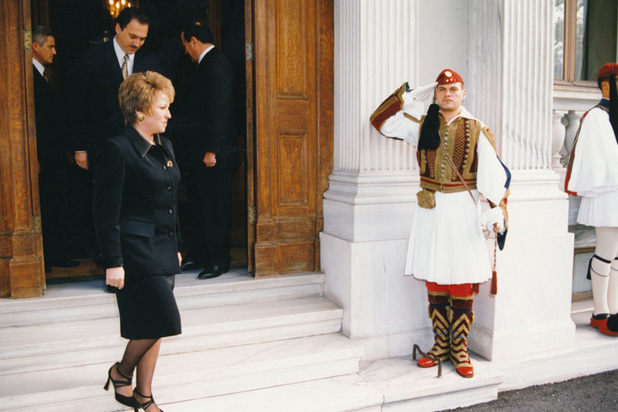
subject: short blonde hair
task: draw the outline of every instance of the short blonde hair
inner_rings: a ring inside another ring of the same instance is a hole
[[[125,125],[134,125],[137,121],[137,116],[136,111],[149,112],[153,105],[158,92],[162,92],[166,94],[171,104],[174,100],[175,92],[174,88],[170,80],[161,74],[151,71],[134,73],[121,83],[119,90],[119,104],[125,120]]]

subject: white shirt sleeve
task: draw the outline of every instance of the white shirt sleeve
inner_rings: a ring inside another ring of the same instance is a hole
[[[399,111],[384,122],[380,130],[382,134],[388,137],[392,137],[402,139],[413,146],[417,146],[419,135],[419,127],[420,123],[415,119],[405,116],[405,107],[404,110]]]
[[[582,196],[591,196],[595,194],[618,190],[618,147],[608,115],[604,110],[596,108],[589,111],[582,123],[577,143],[573,155],[573,161],[568,189]]]
[[[498,205],[505,195],[507,190],[505,186],[508,178],[506,170],[498,157],[492,145],[483,132],[481,132],[479,138],[477,149],[478,160],[477,179],[477,190],[481,193],[491,202]]]

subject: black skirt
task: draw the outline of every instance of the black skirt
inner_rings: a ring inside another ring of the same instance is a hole
[[[173,292],[175,280],[175,275],[154,275],[150,276],[125,276],[125,287],[116,293],[120,317],[121,337],[128,339],[154,339],[169,336],[179,335],[181,331],[181,322],[179,312]]]

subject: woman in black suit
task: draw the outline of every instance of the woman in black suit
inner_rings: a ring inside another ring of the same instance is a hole
[[[105,389],[113,382],[116,400],[122,404],[149,412],[155,412],[160,410],[153,400],[151,386],[162,337],[181,334],[180,316],[173,293],[174,275],[178,273],[181,257],[178,248],[177,191],[180,181],[180,175],[170,141],[160,136],[165,130],[170,117],[169,106],[175,96],[173,86],[167,78],[155,72],[134,73],[122,83],[119,90],[119,102],[128,128],[122,134],[104,142],[96,163],[93,211],[95,227],[100,248],[100,261],[106,270],[106,284],[115,289],[120,316],[121,336],[129,340],[122,360],[110,368]],[[132,389],[133,370],[137,370],[136,387]]]

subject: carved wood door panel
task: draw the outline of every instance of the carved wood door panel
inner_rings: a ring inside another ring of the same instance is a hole
[[[255,130],[253,191],[256,217],[255,221],[253,249],[254,272],[257,276],[319,270],[319,245],[318,234],[321,229],[321,210],[325,164],[320,147],[320,35],[321,3],[333,3],[326,1],[311,2],[282,0],[265,0],[253,2],[255,58],[254,62]]]
[[[0,4],[0,75],[0,93],[3,97],[3,102],[0,106],[0,195],[0,297],[20,298],[41,296],[45,287],[45,276],[42,257],[41,225],[38,192],[38,165],[36,154],[36,132],[34,122],[34,111],[32,77],[31,31],[30,0],[3,0]]]

